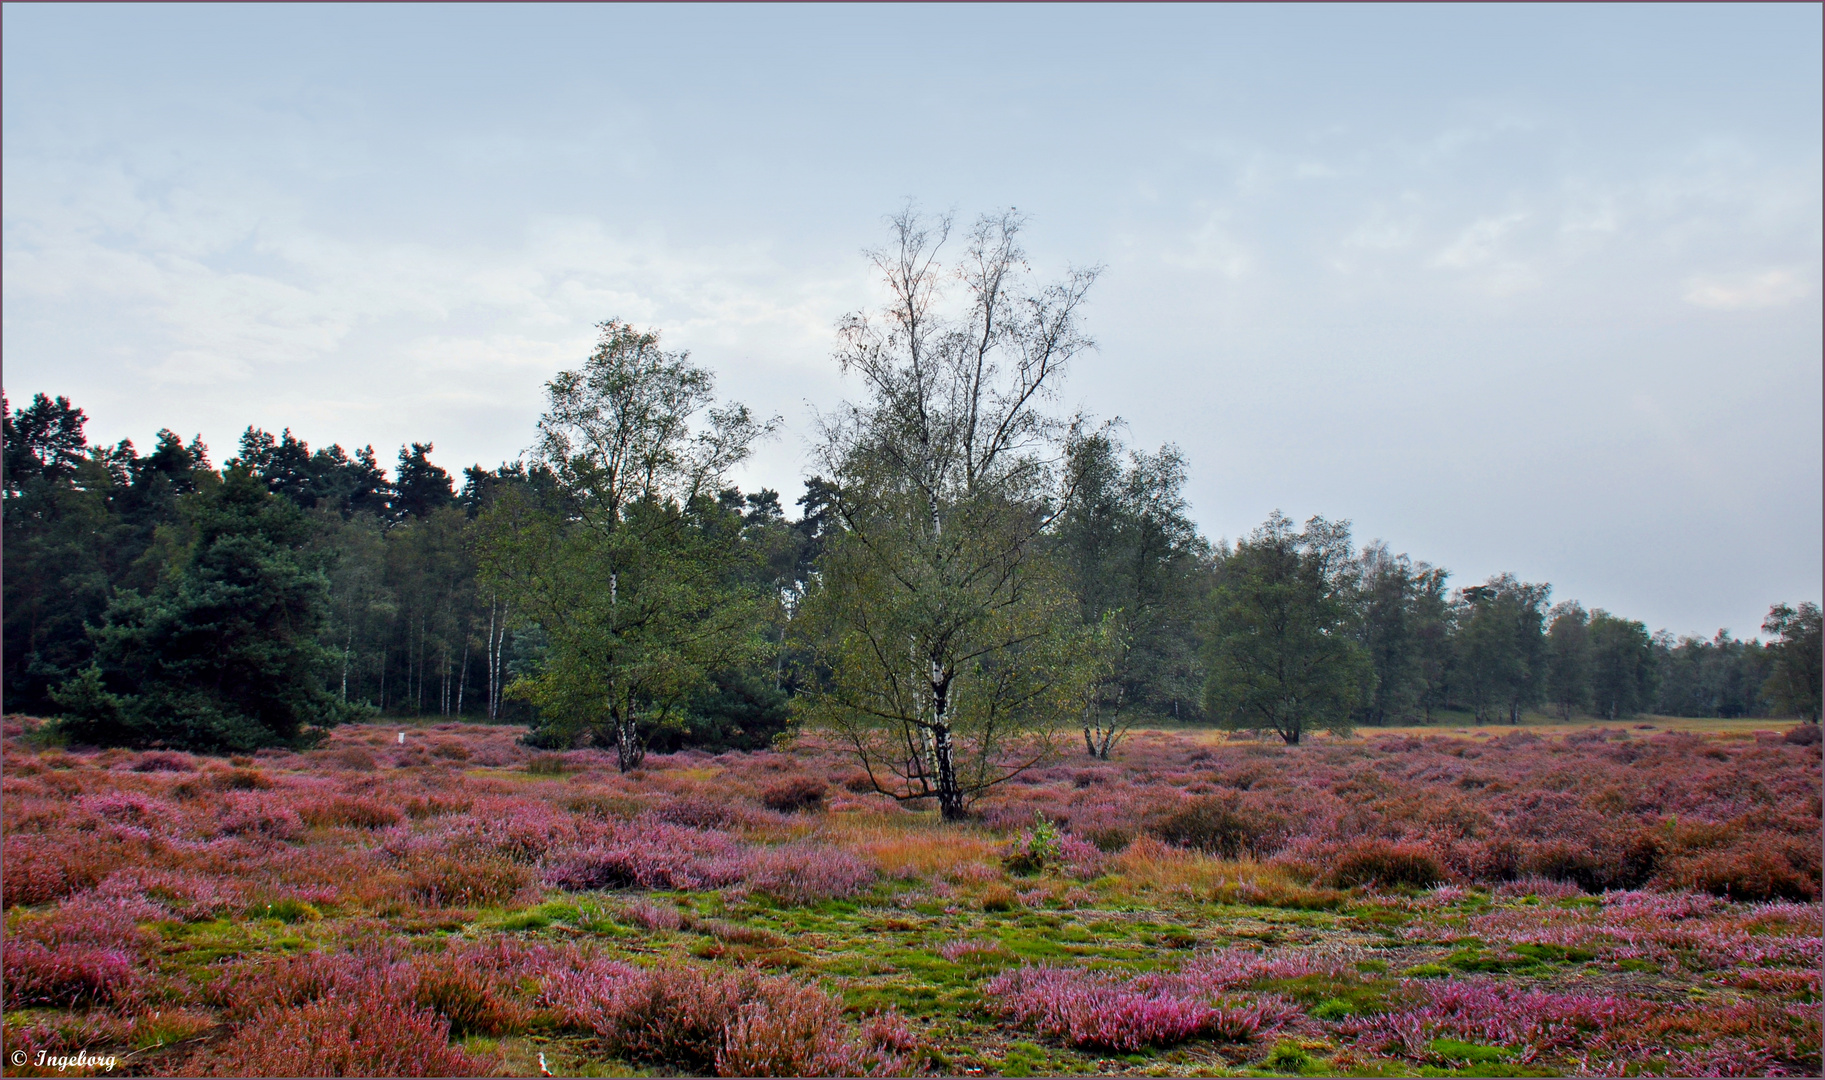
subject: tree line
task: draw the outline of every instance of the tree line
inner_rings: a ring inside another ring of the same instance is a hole
[[[1032,283],[1013,212],[980,218],[947,263],[952,220],[896,216],[889,245],[871,254],[889,302],[841,321],[837,360],[864,392],[818,419],[811,475],[792,518],[774,491],[742,492],[728,477],[779,424],[716,396],[712,374],[646,331],[611,320],[583,364],[552,379],[534,445],[523,460],[451,474],[431,461],[431,442],[402,446],[390,475],[370,445],[352,453],[251,427],[219,468],[201,442],[161,430],[151,451],[87,444],[82,410],[44,395],[5,413],[5,691],[8,711],[53,714],[81,741],[231,750],[302,741],[325,726],[363,716],[445,716],[525,723],[537,744],[610,746],[628,770],[651,748],[762,746],[795,726],[816,727],[852,748],[880,791],[960,815],[975,796],[1070,742],[1105,758],[1133,723],[1173,720],[1270,731],[1293,743],[1312,730],[1433,720],[1444,712],[1515,724],[1527,710],[1619,717],[1819,715],[1820,613],[1816,603],[1774,606],[1759,640],[1674,638],[1619,615],[1551,601],[1551,586],[1506,575],[1452,589],[1447,570],[1351,538],[1348,521],[1271,519],[1235,543],[1200,536],[1183,495],[1188,465],[1176,447],[1130,448],[1118,423],[1052,409],[1072,359],[1094,346],[1081,322],[1095,267]]]

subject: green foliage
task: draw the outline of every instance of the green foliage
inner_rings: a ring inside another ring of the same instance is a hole
[[[1596,712],[1612,720],[1635,714],[1652,701],[1655,676],[1655,654],[1651,638],[1642,622],[1618,618],[1600,609],[1592,612],[1589,625],[1591,665],[1591,693]]]
[[[1184,494],[1186,463],[1178,447],[1168,444],[1153,454],[1125,449],[1107,428],[1088,433],[1075,432],[1066,449],[1069,497],[1049,536],[1091,633],[1091,652],[1100,659],[1080,705],[1087,753],[1106,759],[1137,713],[1182,716],[1181,705],[1195,709],[1201,677],[1195,631],[1210,554],[1188,516]]]
[[[1777,711],[1817,723],[1821,715],[1821,683],[1825,676],[1825,637],[1822,633],[1821,609],[1817,604],[1802,602],[1797,609],[1783,603],[1772,607],[1762,629],[1776,638],[1771,650],[1775,655],[1774,667],[1762,690]]]
[[[1297,534],[1291,521],[1277,513],[1222,559],[1206,650],[1208,680],[1205,690],[1206,707],[1224,726],[1274,730],[1288,744],[1297,744],[1308,729],[1319,728],[1347,734],[1352,728],[1351,712],[1372,688],[1374,675],[1367,652],[1353,636],[1355,575],[1347,523],[1332,524],[1315,517]]]
[[[555,498],[540,500],[522,487],[505,492],[477,517],[483,580],[523,622],[536,622],[548,647],[538,667],[521,673],[507,691],[538,708],[534,738],[548,746],[586,741],[615,747],[623,771],[640,763],[653,730],[676,715],[713,672],[754,660],[762,650],[763,598],[741,569],[753,553],[742,546],[742,518],[712,494],[725,472],[746,456],[753,441],[766,432],[740,404],[714,408],[710,374],[657,347],[658,337],[613,321],[602,324],[599,346],[580,370],[561,372],[549,385],[549,407],[540,422],[542,462],[556,478]]]
[[[827,539],[816,577],[793,622],[812,660],[796,715],[852,746],[877,789],[905,801],[933,797],[946,820],[958,820],[981,794],[1049,756],[1060,724],[1075,712],[1093,667],[1076,599],[1043,538],[1064,496],[1055,455],[1061,454],[1069,426],[1039,411],[1072,356],[1091,344],[1077,327],[1077,312],[1095,275],[1087,271],[1025,296],[1017,213],[980,218],[960,266],[950,272],[936,260],[951,222],[927,222],[909,209],[894,219],[897,248],[874,256],[892,296],[878,320],[857,312],[842,322],[839,361],[860,376],[869,396],[826,424],[818,465],[832,484],[840,527]],[[939,316],[942,285],[955,276],[969,291],[964,313],[956,320]]]
[[[119,591],[90,633],[95,645],[95,661],[52,694],[65,713],[61,728],[74,740],[105,745],[158,746],[217,751],[311,743],[317,730],[352,716],[351,710],[323,687],[334,658],[317,638],[323,623],[327,583],[304,552],[310,524],[295,507],[267,493],[250,473],[231,469],[222,483],[183,497],[187,538],[148,595]]]

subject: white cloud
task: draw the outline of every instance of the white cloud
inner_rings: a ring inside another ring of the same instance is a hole
[[[1790,269],[1771,269],[1759,273],[1721,277],[1700,277],[1689,281],[1684,296],[1687,302],[1698,306],[1721,310],[1736,310],[1778,307],[1806,298],[1812,294],[1812,284],[1800,273]]]

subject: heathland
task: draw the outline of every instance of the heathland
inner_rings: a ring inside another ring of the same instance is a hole
[[[321,747],[218,759],[175,752],[47,747],[37,721],[9,717],[5,740],[6,1049],[35,1073],[38,1055],[113,1055],[115,1074],[352,1075],[857,1074],[1818,1075],[1820,1064],[1820,751],[1815,728],[1711,733],[1668,729],[1668,721],[1321,736],[1296,746],[1210,730],[1137,731],[1108,759],[1062,757],[999,788],[960,823],[875,793],[853,756],[808,736],[778,750],[653,754],[625,773],[606,750],[540,751],[519,743],[523,728],[454,724],[338,727]]]

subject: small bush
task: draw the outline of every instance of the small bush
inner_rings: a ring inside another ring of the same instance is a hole
[[[204,1076],[479,1076],[493,1072],[497,1064],[471,1055],[449,1044],[450,1024],[432,1010],[378,996],[324,998],[296,1008],[274,1008],[261,1013],[218,1048],[193,1058],[186,1068]]]
[[[858,1071],[855,1051],[845,1038],[841,1001],[816,988],[779,979],[757,983],[755,995],[728,1024],[714,1063],[717,1075],[733,1077],[810,1077],[855,1075]]]
[[[989,912],[1003,912],[1012,911],[1020,907],[1019,897],[1012,888],[1002,884],[993,884],[984,889],[981,895],[981,905],[983,910]]]
[[[195,772],[197,767],[194,761],[188,754],[163,751],[143,753],[131,767],[132,771],[140,773],[163,772]]]
[[[501,858],[466,858],[453,855],[433,855],[409,869],[406,890],[410,897],[429,906],[450,907],[472,907],[505,904],[531,883],[531,872],[526,868]]]
[[[475,1034],[497,1036],[519,1030],[527,1021],[526,1011],[515,1002],[499,993],[485,973],[465,964],[450,962],[442,958],[429,958],[419,963],[413,1000],[416,1005],[433,1011],[448,1021],[452,1035],[459,1037]]]
[[[1687,862],[1679,874],[1691,888],[1735,901],[1761,902],[1779,900],[1810,902],[1819,896],[1819,884],[1814,877],[1795,870],[1789,860],[1776,853],[1764,850],[1752,849],[1731,852],[1709,853]]]
[[[50,945],[35,941],[8,941],[4,950],[5,1007],[9,1010],[36,1004],[71,1008],[91,1004],[129,1005],[137,998],[141,981],[132,956],[121,949],[85,947],[66,944]]]
[[[563,755],[554,753],[543,753],[533,755],[526,761],[525,769],[529,774],[550,776],[561,775],[569,771],[568,763]]]
[[[755,851],[749,859],[745,877],[746,887],[784,904],[800,905],[850,897],[865,891],[875,881],[876,873],[873,867],[847,852],[828,846],[801,843]]]
[[[122,852],[91,834],[14,833],[5,837],[0,853],[5,869],[0,878],[5,906],[41,904],[96,885],[121,859]]]
[[[299,815],[306,824],[314,826],[342,826],[373,829],[398,824],[403,818],[402,811],[373,799],[346,797],[334,797],[329,799],[308,802],[299,808]]]
[[[1227,859],[1269,855],[1276,849],[1287,824],[1280,815],[1245,806],[1236,797],[1212,795],[1190,799],[1154,815],[1147,823],[1147,830],[1164,842],[1203,851]]]
[[[326,752],[323,756],[324,760],[336,766],[353,771],[368,772],[375,771],[378,767],[378,762],[373,753],[364,748],[356,746],[348,746]]]
[[[1424,848],[1409,844],[1393,844],[1382,841],[1366,841],[1347,846],[1335,859],[1329,876],[1331,884],[1343,887],[1363,885],[1430,887],[1444,879],[1444,871],[1437,858]]]
[[[785,779],[768,786],[761,795],[761,803],[768,808],[783,813],[823,810],[829,786],[823,781],[810,776],[798,776]]]
[[[1782,739],[1785,743],[1793,745],[1816,745],[1821,743],[1822,737],[1820,725],[1816,723],[1802,723],[1787,731]]]

